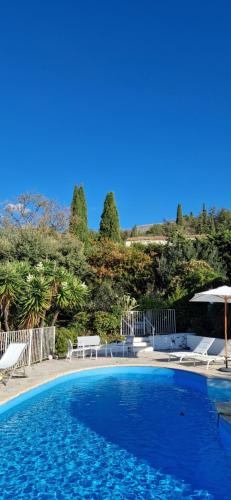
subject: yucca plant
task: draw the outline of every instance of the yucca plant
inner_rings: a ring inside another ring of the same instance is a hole
[[[8,262],[0,265],[0,304],[1,310],[3,317],[4,323],[4,327],[6,331],[10,329],[9,323],[9,319],[10,309],[13,304],[15,304],[17,296],[19,291],[20,285],[20,274],[18,271],[17,264]]]
[[[54,292],[52,300],[52,306],[53,312],[52,325],[54,325],[61,311],[69,310],[70,311],[82,306],[84,304],[87,293],[87,289],[86,285],[77,278],[67,271],[63,272],[60,276],[60,281],[57,285]]]
[[[23,287],[21,291],[21,294],[18,300],[19,313],[20,327],[25,328],[32,328],[40,326],[41,322],[45,320],[46,313],[50,307],[52,295],[51,294],[51,287],[50,280],[46,278],[43,274],[34,274],[36,275],[29,274]]]
[[[44,325],[47,313],[51,314],[53,326],[54,325],[61,311],[71,311],[81,306],[84,302],[87,291],[85,285],[71,273],[62,267],[57,267],[56,264],[48,262],[36,264],[32,269],[28,263],[25,262],[21,263],[14,263],[0,266],[0,304],[4,320],[5,328],[9,330],[9,324],[8,319],[11,306],[15,307],[18,324],[21,328],[32,328]]]

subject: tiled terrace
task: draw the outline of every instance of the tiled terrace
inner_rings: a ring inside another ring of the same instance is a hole
[[[9,380],[6,386],[0,384],[0,404],[32,388],[63,375],[73,372],[99,367],[123,366],[150,366],[181,369],[204,375],[208,377],[219,377],[231,380],[231,374],[219,372],[218,368],[222,366],[217,363],[210,366],[209,370],[206,369],[206,364],[198,362],[195,368],[192,361],[186,361],[181,364],[175,361],[168,361],[168,353],[155,351],[145,356],[124,358],[118,357],[100,357],[97,359],[93,358],[77,359],[74,358],[71,362],[66,360],[54,360],[46,361],[34,365],[27,371],[28,377],[26,378],[16,377]]]

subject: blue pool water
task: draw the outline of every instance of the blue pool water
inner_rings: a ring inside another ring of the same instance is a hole
[[[15,499],[136,499],[231,499],[231,444],[226,439],[226,446],[217,425],[217,418],[213,401],[231,399],[231,382],[213,381],[207,382],[205,378],[184,372],[167,369],[131,367],[92,370],[69,376],[47,385],[40,390],[22,397],[18,404],[5,406],[5,412],[0,415],[0,500]]]

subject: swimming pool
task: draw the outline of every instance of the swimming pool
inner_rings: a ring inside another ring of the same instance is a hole
[[[217,417],[213,401],[231,399],[231,382],[210,380],[200,376],[177,370],[148,367],[118,367],[85,371],[63,377],[23,396],[1,408],[0,423],[0,495],[1,499],[94,499],[195,499],[230,499],[231,483],[231,444],[226,440],[227,447],[223,445],[221,433],[217,426]]]

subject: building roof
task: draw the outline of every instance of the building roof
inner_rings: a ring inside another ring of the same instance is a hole
[[[141,235],[127,238],[126,241],[141,241],[145,240],[154,241],[166,241],[170,238],[168,236],[162,235],[157,236],[147,235],[143,234],[145,235]],[[185,235],[186,239],[193,239],[205,237],[207,235],[201,234],[187,234],[189,235]]]
[[[163,241],[167,241],[168,239],[168,237],[166,236],[157,236],[143,235],[141,236],[129,237],[128,236],[127,241],[138,241],[143,240],[158,241],[162,240]]]

